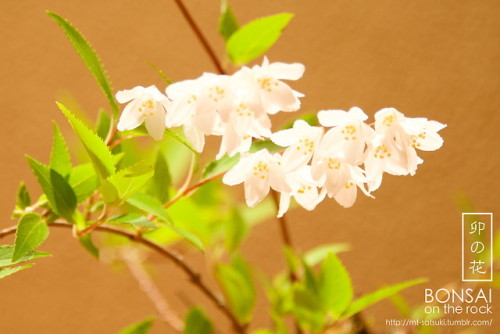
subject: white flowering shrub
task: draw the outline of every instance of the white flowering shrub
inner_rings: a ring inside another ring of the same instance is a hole
[[[297,63],[270,62],[265,56],[261,65],[245,66],[248,62],[261,56],[278,38],[293,15],[285,13],[258,19],[240,28],[229,6],[224,6],[219,29],[226,42],[226,54],[238,68],[232,73],[227,73],[214,56],[209,46],[204,45],[219,73],[203,73],[196,79],[172,82],[158,69],[166,88],[139,86],[114,93],[99,58],[80,32],[65,19],[54,13],[48,13],[64,31],[94,77],[110,104],[110,113],[101,112],[97,124],[89,127],[62,104],[58,104],[88,154],[88,160],[74,164],[59,128],[55,125],[52,151],[48,165],[28,156],[28,162],[44,193],[33,202],[26,187],[21,184],[13,217],[18,220],[17,226],[0,231],[0,237],[15,233],[14,245],[0,246],[0,279],[32,265],[23,263],[49,254],[36,250],[49,235],[49,227],[71,229],[73,234],[90,253],[100,259],[104,253],[129,265],[135,275],[142,275],[140,282],[153,281],[141,267],[143,257],[136,254],[151,251],[157,252],[178,267],[207,298],[183,317],[156,294],[149,296],[156,307],[161,303],[160,317],[174,330],[186,333],[214,333],[214,325],[202,309],[206,303],[212,303],[225,317],[224,323],[216,325],[225,333],[284,333],[369,332],[359,313],[363,309],[404,289],[424,281],[420,279],[395,284],[355,299],[348,272],[335,254],[346,249],[343,245],[320,245],[307,253],[292,247],[285,217],[293,200],[307,210],[312,210],[328,196],[347,209],[354,204],[359,191],[369,197],[380,187],[384,173],[395,175],[414,175],[421,161],[417,150],[431,151],[439,149],[444,142],[438,133],[446,125],[423,118],[408,118],[393,107],[376,111],[373,122],[358,106],[347,110],[322,110],[313,115],[298,114],[304,93],[293,90],[293,82],[304,75],[305,65]],[[258,331],[251,325],[257,296],[254,269],[245,260],[240,248],[252,225],[275,216],[279,218],[288,267],[265,284],[273,326]],[[219,285],[217,291],[169,245],[184,241],[210,258],[210,270]],[[279,112],[287,112],[295,119],[290,127],[273,131],[272,117]],[[228,193],[229,187],[243,183],[246,207]],[[114,234],[129,240],[118,244],[101,239],[94,243],[95,232]],[[153,322],[150,318],[129,328],[122,333],[146,333]],[[207,136],[221,137],[217,155],[211,157],[205,141]],[[138,146],[136,138],[148,135],[154,138],[153,151]],[[211,162],[203,165],[200,155]],[[199,38],[205,38],[198,29]]]

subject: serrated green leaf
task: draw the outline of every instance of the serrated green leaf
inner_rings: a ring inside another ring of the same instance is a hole
[[[29,264],[28,264],[20,266],[8,268],[1,268],[0,271],[0,279],[4,278],[15,273],[28,268],[32,267],[35,264],[33,263]]]
[[[166,210],[163,206],[163,204],[153,197],[143,193],[137,193],[130,198],[126,202],[135,207],[148,213],[156,216],[165,223],[164,224],[189,242],[202,251],[205,251],[205,247],[201,241],[197,236],[192,233],[173,224]]]
[[[99,259],[99,250],[92,241],[91,234],[86,234],[78,238],[80,243],[91,255],[97,259]]]
[[[86,65],[89,70],[96,80],[98,84],[108,101],[115,117],[118,115],[119,108],[114,98],[111,84],[107,76],[105,69],[96,53],[91,46],[86,40],[85,38],[69,21],[55,13],[47,11],[47,15],[53,19],[63,30],[77,52]]]
[[[242,241],[244,240],[248,233],[248,226],[241,215],[239,211],[235,208],[233,208],[230,219],[226,221],[224,225],[225,231],[225,245],[229,252],[233,252],[237,250]]]
[[[153,169],[145,163],[139,163],[127,168],[121,170],[112,176],[108,177],[107,181],[115,187],[116,191],[117,200],[118,199],[122,202],[126,200],[142,189],[149,181],[153,176]]]
[[[24,182],[21,182],[19,186],[17,191],[16,202],[18,207],[23,210],[27,207],[31,205],[31,199],[28,191]]]
[[[322,307],[322,304],[317,295],[312,291],[300,284],[296,284],[294,287],[293,303],[294,305],[293,312],[299,324],[300,328],[311,332],[315,332],[321,328],[325,322],[325,313]]]
[[[33,251],[29,252],[15,261],[12,261],[12,258],[14,251],[15,246],[7,245],[3,245],[5,246],[0,246],[0,268],[14,265],[42,257],[47,257],[52,255],[45,252]]]
[[[243,65],[258,57],[268,50],[279,38],[283,29],[285,28],[294,15],[290,13],[281,13],[275,15],[259,18],[245,25],[231,35],[226,44],[226,52],[233,63],[237,65]]]
[[[110,223],[122,223],[127,224],[138,227],[141,227],[156,228],[157,226],[149,221],[145,216],[138,214],[131,213],[129,214],[121,215],[116,217],[112,217],[108,219],[109,224]]]
[[[107,137],[111,124],[111,119],[107,112],[105,110],[101,109],[100,109],[98,113],[98,116],[96,124],[96,134],[104,141]]]
[[[342,313],[342,318],[347,318],[382,300],[387,298],[403,290],[418,284],[426,283],[428,280],[424,278],[413,280],[396,284],[389,286],[381,288],[371,293],[369,293],[353,301],[346,310]]]
[[[172,181],[167,161],[161,151],[159,151],[155,162],[154,169],[154,174],[150,184],[149,191],[150,194],[157,198],[160,202],[165,203],[169,200],[170,196],[169,193],[172,183]]]
[[[50,168],[58,172],[60,175],[65,176],[69,174],[71,170],[71,159],[68,148],[60,130],[56,123],[54,121],[53,126],[53,141],[51,153],[50,158]]]
[[[218,264],[215,269],[215,276],[220,285],[225,296],[232,311],[241,323],[247,323],[251,320],[256,298],[252,280],[248,271],[248,267],[240,260],[232,265]]]
[[[227,2],[227,1],[223,0],[221,4],[221,15],[219,19],[219,33],[223,38],[226,42],[230,38],[233,33],[238,30],[239,26],[236,18],[233,11]]]
[[[20,219],[16,233],[15,244],[14,250],[12,256],[12,262],[16,262],[31,252],[47,239],[49,232],[47,224],[42,219],[40,215],[32,212],[25,215]]]
[[[42,164],[36,160],[26,155],[27,160],[41,187],[46,196],[49,203],[54,212],[71,222],[73,221],[73,216],[76,206],[76,197],[71,187],[63,177],[55,171]]]
[[[145,334],[149,333],[150,329],[151,328],[153,324],[154,318],[148,318],[138,323],[134,324],[119,332],[119,334]]]
[[[160,68],[153,63],[151,62],[147,62],[148,65],[153,68],[164,81],[168,87],[172,82]]]
[[[349,305],[353,297],[352,283],[348,272],[340,261],[333,253],[329,253],[323,262],[321,268],[318,281],[319,292],[319,296],[325,309],[332,313],[335,318],[338,318],[346,309]]]
[[[74,131],[75,131],[90,157],[96,172],[104,179],[115,173],[115,166],[113,163],[113,155],[102,139],[85,125],[82,121],[75,117],[64,105],[57,103],[60,110],[65,114]]]
[[[314,266],[319,263],[323,261],[327,256],[330,253],[336,254],[350,250],[350,245],[346,243],[335,243],[333,244],[323,245],[312,249],[305,253],[303,257],[304,261],[310,266]]]
[[[183,333],[186,334],[213,334],[214,330],[213,326],[210,320],[206,315],[201,308],[195,307],[190,310],[185,319],[185,325]]]
[[[227,171],[237,164],[239,160],[239,154],[237,154],[231,157],[227,156],[229,155],[224,155],[223,157],[218,160],[215,160],[208,164],[205,168],[203,172],[203,177],[205,178],[209,178],[216,175]]]
[[[93,167],[91,163],[80,165],[75,167],[71,170],[68,182],[73,189],[75,194],[77,198],[77,202],[80,203],[86,199],[91,196],[98,187],[98,178]]]

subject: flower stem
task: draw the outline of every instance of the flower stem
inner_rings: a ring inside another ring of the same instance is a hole
[[[179,9],[189,25],[191,29],[195,34],[197,38],[202,45],[203,48],[209,57],[211,61],[216,68],[219,74],[226,74],[226,73],[214,52],[212,48],[203,34],[201,30],[196,23],[185,5],[183,4],[182,0],[173,0]]]
[[[170,260],[188,276],[192,284],[193,284],[228,318],[237,333],[246,333],[246,326],[241,324],[233,314],[223,300],[218,297],[203,281],[200,274],[192,269],[185,261],[182,256],[153,242],[146,239],[139,235],[126,231],[112,227],[102,225],[95,227],[94,231],[103,232],[122,236],[129,239],[131,241],[145,246],[155,251],[162,256]],[[48,224],[48,226],[53,227],[72,229],[74,225],[63,221],[56,221]],[[16,232],[18,226],[13,226],[2,230],[0,230],[0,239]]]

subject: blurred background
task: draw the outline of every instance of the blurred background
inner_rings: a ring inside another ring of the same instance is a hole
[[[500,193],[500,112],[500,2],[495,0],[398,1],[394,0],[367,1],[343,0],[292,1],[232,0],[231,4],[241,24],[258,17],[286,11],[297,14],[278,43],[267,54],[271,61],[300,62],[306,65],[305,77],[291,86],[305,94],[302,111],[359,106],[371,117],[380,108],[392,106],[411,117],[427,117],[449,125],[441,133],[445,140],[442,150],[420,154],[425,161],[414,177],[385,176],[382,187],[374,193],[376,200],[360,196],[353,208],[343,209],[333,200],[324,201],[312,214],[298,208],[289,215],[290,230],[297,249],[306,250],[323,243],[349,242],[353,250],[339,255],[353,277],[356,295],[368,292],[382,285],[427,276],[431,282],[413,288],[403,294],[414,305],[423,303],[424,288],[438,288],[461,279],[461,216],[457,198],[466,194],[476,211],[498,214]],[[162,80],[145,62],[150,61],[158,65],[174,81],[197,77],[204,71],[215,71],[172,0],[139,1],[121,0],[96,1],[4,0],[0,2],[0,38],[2,42],[0,81],[3,120],[0,124],[1,146],[0,229],[15,224],[10,218],[19,181],[24,180],[32,191],[39,188],[25,161],[25,152],[47,163],[52,139],[52,120],[58,121],[70,143],[77,143],[67,123],[54,104],[55,99],[71,100],[93,119],[106,102],[91,76],[60,29],[44,12],[50,10],[67,18],[81,30],[97,51],[107,69],[115,90],[127,89],[137,85],[163,85]],[[155,309],[127,270],[108,266],[93,259],[66,230],[52,229],[50,239],[40,248],[53,254],[52,258],[40,259],[35,267],[0,281],[0,333],[113,333],[129,324],[155,314]],[[188,286],[184,274],[170,264],[152,255],[153,277],[174,309],[183,316],[190,303],[200,303],[214,319],[221,316],[206,299]],[[254,228],[243,249],[250,262],[271,275],[284,266],[276,221],[269,221]],[[223,43],[217,32],[219,2],[215,0],[185,0],[186,4],[219,55],[223,56]],[[390,302],[385,301],[365,311],[365,316],[380,332],[384,331],[386,319],[398,318],[398,313]],[[270,324],[261,299],[254,323],[256,327]],[[205,267],[202,256],[188,255],[188,261],[199,268]],[[497,328],[481,328],[478,333],[497,333],[500,320],[498,313],[493,315]],[[169,329],[158,321],[151,333],[169,333]],[[275,124],[283,123],[293,115],[277,115]]]

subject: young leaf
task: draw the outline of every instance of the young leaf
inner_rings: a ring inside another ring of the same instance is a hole
[[[153,68],[164,81],[168,87],[172,82],[161,69],[157,67],[154,63],[150,62],[147,62],[148,65]]]
[[[236,208],[234,208],[231,215],[230,219],[225,222],[225,233],[226,231],[225,242],[226,248],[231,252],[235,251],[244,239],[248,233],[248,226],[239,212]]]
[[[305,253],[303,257],[304,261],[310,266],[314,266],[319,263],[325,259],[329,253],[338,254],[336,253],[344,252],[350,250],[349,244],[345,243],[335,243],[331,244],[319,246]]]
[[[35,264],[33,263],[29,264],[10,268],[1,268],[0,271],[0,279],[4,278],[17,272],[31,267]]]
[[[29,164],[44,192],[50,205],[54,212],[71,222],[73,221],[73,216],[76,206],[76,197],[71,187],[65,179],[55,171],[42,164],[36,160],[26,155]]]
[[[21,182],[18,188],[17,193],[17,198],[16,202],[18,207],[23,210],[27,207],[31,205],[31,199],[28,191],[24,182]]]
[[[294,305],[293,312],[301,328],[310,332],[316,332],[325,324],[325,314],[322,308],[322,304],[317,295],[312,291],[300,284],[296,284],[294,287],[294,296],[293,294]]]
[[[387,298],[399,292],[412,286],[424,283],[428,281],[428,280],[424,278],[418,279],[404,282],[381,288],[371,293],[369,293],[359,298],[352,302],[349,306],[342,314],[342,319],[347,318],[382,300]]]
[[[110,129],[111,124],[111,120],[110,117],[106,111],[102,109],[100,109],[98,115],[96,127],[96,134],[103,140],[105,140],[107,136]]]
[[[199,238],[190,232],[179,227],[174,225],[171,220],[166,210],[161,203],[155,198],[143,193],[137,193],[126,201],[127,203],[135,207],[148,213],[156,216],[163,221],[167,227],[168,227],[202,251],[204,251],[205,247]]]
[[[256,152],[261,150],[262,149],[267,149],[269,152],[274,153],[279,152],[285,150],[285,147],[284,147],[277,145],[270,140],[260,140],[252,143],[249,152]]]
[[[15,246],[8,245],[4,246],[0,246],[0,268],[6,267],[14,265],[35,259],[43,257],[51,256],[51,254],[45,252],[33,251],[29,252],[15,261],[11,260],[13,255]]]
[[[322,303],[326,310],[332,312],[334,317],[338,318],[346,309],[349,305],[353,296],[353,292],[350,278],[348,272],[338,258],[332,253],[330,253],[323,262],[321,268],[318,281],[319,293]]]
[[[223,0],[221,4],[221,15],[219,19],[219,32],[222,37],[226,41],[230,38],[232,34],[238,30],[239,26],[233,11],[227,2]]]
[[[91,238],[91,234],[86,234],[80,237],[79,236],[79,241],[82,246],[94,257],[97,259],[99,259],[99,250],[94,244]]]
[[[113,163],[113,155],[107,146],[99,136],[88,128],[84,123],[73,115],[64,105],[57,103],[58,106],[67,118],[73,129],[77,134],[90,157],[96,171],[103,179],[115,173],[115,167]]]
[[[109,218],[108,221],[110,223],[122,223],[137,227],[141,227],[156,228],[157,226],[149,221],[145,216],[139,214],[129,213],[131,214],[120,215],[122,216],[113,217]]]
[[[138,323],[134,324],[119,332],[119,334],[145,334],[149,333],[149,331],[153,324],[154,318],[148,318]]]
[[[185,319],[185,327],[183,333],[186,334],[214,334],[214,329],[212,323],[203,311],[203,310],[197,307],[195,307],[190,310]]]
[[[50,157],[50,168],[54,170],[60,174],[60,175],[65,176],[69,174],[71,170],[71,159],[68,148],[57,124],[54,121],[53,126],[53,140],[52,149]]]
[[[47,225],[39,214],[33,212],[25,215],[20,219],[16,233],[15,244],[14,250],[12,256],[12,262],[16,262],[39,246],[48,237],[49,231]]]
[[[237,65],[243,65],[258,57],[268,50],[279,38],[282,30],[285,28],[294,15],[290,13],[281,13],[275,15],[259,18],[245,25],[231,35],[226,45],[226,51],[233,63]]]
[[[154,175],[151,181],[150,187],[149,189],[151,194],[159,200],[160,202],[165,203],[169,200],[169,192],[172,182],[170,173],[167,161],[160,150],[157,155],[156,161],[154,167]]]
[[[120,201],[124,201],[129,198],[140,190],[146,185],[153,175],[153,171],[151,167],[143,163],[139,163],[135,165],[125,169],[120,170],[119,172],[107,178],[107,182],[108,181],[115,187],[117,196]]]
[[[80,165],[72,168],[68,181],[70,185],[73,189],[77,198],[77,202],[80,203],[86,199],[91,196],[98,187],[98,178],[93,167],[91,163]]]
[[[223,157],[218,160],[213,161],[207,165],[203,172],[203,177],[205,178],[209,178],[218,174],[225,172],[231,168],[238,163],[239,159],[239,154],[237,154],[231,157],[227,156],[229,155],[224,155]]]
[[[115,117],[118,115],[119,108],[114,98],[111,84],[106,74],[106,72],[96,53],[80,32],[67,20],[55,13],[47,11],[47,15],[53,19],[63,30],[75,49],[82,59],[91,73],[94,77],[108,101]]]
[[[231,309],[240,322],[247,323],[251,320],[254,305],[256,300],[255,291],[247,269],[240,263],[229,265],[220,264],[216,267],[215,276],[227,299]]]
[[[200,151],[199,153],[182,135],[181,135],[167,128],[166,130],[165,128],[165,135],[172,137],[174,139],[183,145],[195,154],[195,156],[199,156]]]

